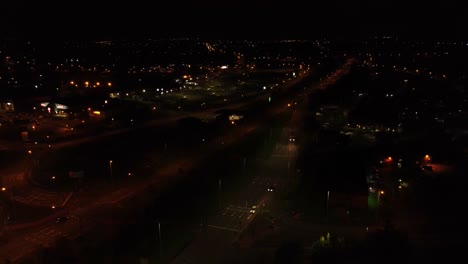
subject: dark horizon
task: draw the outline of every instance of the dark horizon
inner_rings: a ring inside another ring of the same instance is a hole
[[[129,3],[108,3],[107,1],[96,3],[85,1],[63,4],[27,3],[20,1],[5,4],[5,15],[0,18],[0,36],[23,39],[104,39],[194,37],[213,39],[315,39],[323,37],[332,38],[352,39],[378,35],[395,35],[403,38],[426,39],[446,39],[461,40],[468,39],[468,35],[463,28],[463,21],[467,14],[467,9],[453,2],[441,1],[434,3],[405,3],[401,1],[386,1],[375,3],[368,1],[358,1],[354,3],[339,0],[314,3],[310,8],[294,1],[283,4],[270,3],[262,0],[217,3],[211,0],[203,0],[196,3],[179,0],[174,2],[159,5],[136,1]]]

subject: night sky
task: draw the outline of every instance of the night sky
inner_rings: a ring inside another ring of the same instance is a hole
[[[355,37],[373,34],[395,34],[410,37],[468,39],[468,31],[464,30],[468,10],[455,0],[442,1],[407,1],[395,0],[372,1],[328,0],[324,2],[292,0],[276,2],[265,0],[216,1],[212,0],[186,1],[182,0],[160,1],[148,1],[136,0],[119,3],[107,0],[101,1],[60,1],[56,3],[49,3],[45,1],[34,1],[18,0],[10,3],[1,2],[0,31],[2,36],[33,38],[118,38],[198,36],[212,38],[255,38],[259,39],[280,38],[314,38],[322,36],[337,37]]]

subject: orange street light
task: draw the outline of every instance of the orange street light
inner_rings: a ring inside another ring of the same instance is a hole
[[[430,161],[431,159],[430,155],[425,155],[424,159],[427,161]]]
[[[2,191],[6,191],[6,187],[2,187],[1,190]]]

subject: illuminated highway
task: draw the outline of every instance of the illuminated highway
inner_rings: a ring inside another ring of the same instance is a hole
[[[292,111],[288,122],[283,125],[281,134],[275,145],[270,157],[255,162],[260,163],[256,170],[255,176],[246,187],[239,191],[228,201],[221,200],[222,208],[217,214],[207,221],[204,231],[186,248],[172,260],[172,264],[195,263],[227,263],[237,258],[238,250],[234,245],[242,243],[241,238],[244,232],[258,215],[270,214],[275,202],[275,196],[287,193],[293,187],[297,180],[295,168],[295,162],[297,158],[300,144],[301,125],[307,110],[307,100],[300,104],[288,107],[278,108],[276,113],[284,111]],[[317,89],[323,89],[347,73],[347,70],[337,72],[323,82],[308,88],[308,94]]]
[[[70,201],[70,205],[56,214],[37,222],[33,227],[23,230],[17,227],[9,226],[6,231],[10,233],[7,244],[3,245],[0,250],[0,257],[7,258],[14,262],[22,260],[31,253],[54,242],[60,237],[75,238],[94,228],[113,220],[113,214],[104,215],[101,213],[109,210],[114,211],[125,206],[126,201],[131,200],[138,196],[143,196],[157,193],[178,181],[184,175],[179,175],[178,171],[182,167],[188,170],[196,166],[204,157],[190,155],[183,156],[159,170],[158,174],[130,185],[121,187],[115,191],[103,193],[99,197],[93,196],[79,199],[78,203],[73,196]],[[272,157],[268,160],[259,162],[264,163],[265,173],[256,176],[245,192],[240,193],[239,197],[230,203],[222,200],[223,208],[216,217],[208,221],[207,225],[218,226],[211,228],[217,232],[226,229],[238,230],[247,227],[249,222],[262,210],[267,207],[273,196],[283,188],[287,188],[283,178],[287,178],[297,153],[296,143],[289,142],[290,129],[286,129],[281,138],[281,143],[277,144]],[[257,125],[243,126],[241,130],[235,130],[207,144],[204,153],[208,156],[218,152],[245,135],[256,129]],[[284,111],[292,111],[285,103],[277,109],[272,109],[268,114],[273,116]],[[166,122],[176,121],[181,116],[177,116],[168,120],[159,120],[147,125],[161,125]],[[59,224],[55,223],[56,216],[69,215],[70,219],[66,222]],[[95,139],[79,139],[61,144],[69,146],[84,143],[82,142]],[[261,209],[254,213],[250,213],[251,205],[258,205]],[[95,138],[105,138],[109,134],[126,132],[121,130],[98,136]],[[279,187],[273,192],[268,192],[267,188],[271,185]]]

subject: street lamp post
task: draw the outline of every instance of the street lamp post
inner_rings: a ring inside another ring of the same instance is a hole
[[[111,160],[109,160],[109,167],[110,177],[111,183],[113,183],[113,179],[112,166],[113,161]]]
[[[219,179],[218,186],[218,193],[219,191],[218,198],[218,204],[220,210],[221,208],[221,185],[222,187],[221,183],[222,185],[221,179]]]
[[[56,176],[51,176],[51,180],[53,184],[54,188],[56,188]]]
[[[384,194],[384,191],[383,190],[379,190],[378,192],[377,199],[376,215],[376,221],[378,221],[379,214],[380,202],[380,198],[381,200],[380,196]]]
[[[161,228],[161,224],[159,220],[158,222],[158,230],[159,246],[159,250],[160,260],[162,263],[162,243]]]
[[[5,187],[2,187],[0,190],[8,195],[11,202],[11,216],[14,220],[16,217],[16,208],[14,196],[14,187],[9,188],[9,189]]]
[[[328,219],[329,212],[328,214],[329,208],[329,202],[330,192],[328,189],[327,193],[327,197],[326,210],[326,216]]]

